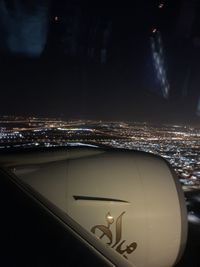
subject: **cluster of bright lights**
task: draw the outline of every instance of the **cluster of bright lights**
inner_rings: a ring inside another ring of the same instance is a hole
[[[2,131],[0,134],[0,139],[6,139],[4,140],[9,139],[23,138],[23,135],[21,133],[17,132],[8,132],[10,133],[7,132],[3,133]]]

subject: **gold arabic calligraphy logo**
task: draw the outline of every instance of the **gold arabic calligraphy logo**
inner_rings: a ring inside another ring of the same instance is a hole
[[[106,216],[107,225],[96,225],[91,228],[91,232],[96,235],[96,231],[97,229],[101,231],[102,233],[99,237],[99,239],[101,239],[105,236],[108,240],[107,245],[111,246],[113,248],[127,259],[128,259],[126,254],[131,254],[137,248],[137,244],[136,242],[132,242],[131,244],[127,246],[123,249],[124,243],[127,241],[125,240],[121,241],[122,237],[122,217],[125,213],[126,212],[122,212],[118,218],[116,219],[115,226],[115,230],[116,232],[115,237],[115,241],[113,245],[113,235],[111,230],[110,227],[114,222],[114,220],[113,215],[112,217],[109,211]]]

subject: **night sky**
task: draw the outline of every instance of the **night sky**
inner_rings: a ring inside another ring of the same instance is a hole
[[[119,4],[114,1],[71,0],[65,1],[31,0],[16,0],[10,1],[0,0],[0,84],[1,94],[0,115],[25,115],[62,117],[66,119],[89,119],[139,121],[144,120],[148,121],[198,124],[200,112],[199,96],[200,74],[200,5],[198,0],[157,0],[124,1]]]

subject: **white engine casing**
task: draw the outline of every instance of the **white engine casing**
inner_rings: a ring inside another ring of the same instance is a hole
[[[62,161],[42,164],[37,164],[30,166],[19,166],[15,168],[15,173],[24,183],[28,185],[56,206],[66,214],[87,231],[88,236],[92,236],[89,241],[95,247],[115,264],[121,266],[152,267],[170,267],[174,265],[180,257],[183,252],[186,241],[187,233],[187,220],[185,204],[183,193],[180,185],[176,176],[166,161],[158,157],[146,153],[136,152],[119,152],[97,150],[96,153],[92,152],[91,155],[83,152],[76,157],[72,157]],[[97,243],[101,243],[100,247]]]

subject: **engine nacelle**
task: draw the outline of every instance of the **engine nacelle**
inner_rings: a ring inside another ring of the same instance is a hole
[[[32,188],[56,206],[71,218],[80,234],[83,228],[84,236],[91,245],[95,247],[112,262],[119,266],[154,267],[169,267],[174,265],[179,259],[185,247],[187,232],[187,220],[185,202],[181,187],[175,174],[166,161],[161,158],[145,153],[138,152],[108,151],[97,150],[90,153],[84,153],[84,149],[75,156],[70,157],[70,151],[67,160],[41,165],[18,167],[15,170],[16,175]]]

